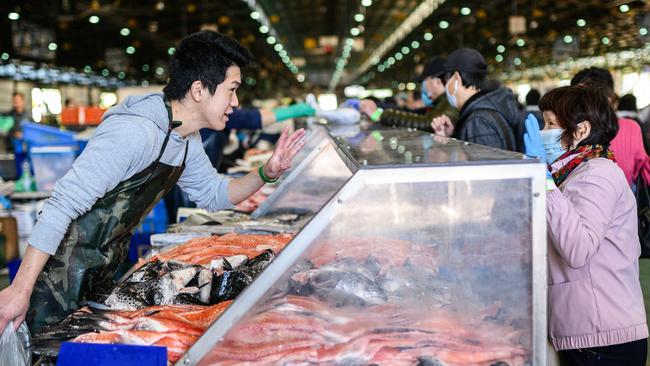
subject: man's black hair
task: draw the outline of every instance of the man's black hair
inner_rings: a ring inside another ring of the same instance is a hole
[[[527,93],[525,97],[527,107],[528,106],[537,106],[541,97],[541,94],[539,90],[533,88]]]
[[[637,102],[636,97],[632,94],[625,94],[619,99],[618,106],[618,110],[621,111],[637,111]]]
[[[606,84],[608,86],[613,90],[614,88],[614,83],[612,75],[609,70],[601,68],[595,67],[590,67],[580,71],[572,78],[570,83],[572,86],[575,85],[585,83],[591,81],[595,81]]]
[[[171,59],[169,70],[169,80],[163,91],[166,98],[170,100],[181,100],[190,89],[193,82],[200,81],[213,96],[218,85],[224,81],[227,69],[232,66],[244,67],[250,62],[251,56],[249,51],[232,38],[213,31],[201,31],[188,36],[182,40]]]
[[[467,88],[474,86],[477,90],[481,90],[485,89],[485,82],[487,77],[487,73],[474,73],[458,71],[460,76],[462,85]],[[445,85],[449,79],[453,76],[454,72],[447,72],[445,75],[443,80]]]

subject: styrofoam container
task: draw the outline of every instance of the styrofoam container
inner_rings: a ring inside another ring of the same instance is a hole
[[[46,192],[52,191],[57,181],[65,175],[69,171],[73,164],[76,157],[78,146],[44,146],[42,147],[34,147],[30,149],[30,154],[34,173],[34,177],[38,190]]]

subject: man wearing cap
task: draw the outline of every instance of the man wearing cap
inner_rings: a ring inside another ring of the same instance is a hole
[[[489,90],[484,87],[487,75],[487,65],[484,58],[478,51],[468,48],[461,48],[451,53],[444,64],[445,93],[450,104],[459,111],[459,117],[455,124],[449,119],[444,116],[437,117],[432,120],[431,126],[435,133],[440,135],[449,136],[466,141],[512,151],[523,152],[523,122],[515,98],[511,91],[505,88],[500,88]]]
[[[426,107],[425,113],[420,113],[407,111],[394,108],[379,108],[376,103],[368,99],[362,100],[360,104],[360,110],[375,122],[381,122],[383,125],[415,128],[426,131],[432,132],[431,126],[431,122],[434,117],[445,116],[450,121],[454,121],[457,116],[457,111],[450,105],[445,97],[445,88],[441,78],[445,71],[444,66],[445,62],[444,58],[434,57],[427,62],[419,78],[421,82],[421,92],[422,100]]]

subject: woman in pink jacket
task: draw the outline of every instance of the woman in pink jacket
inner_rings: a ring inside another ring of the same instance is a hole
[[[622,171],[617,165],[609,146],[618,129],[615,113],[601,89],[587,84],[552,89],[539,103],[545,122],[544,136],[551,134],[559,137],[543,145],[548,156],[536,156],[547,159],[551,169],[551,188],[547,195],[549,336],[564,363],[571,365],[645,365],[648,331],[639,277],[638,260],[640,253],[640,246],[637,234],[637,222],[635,198]],[[543,144],[536,124],[527,122],[526,146],[529,153],[529,147]]]

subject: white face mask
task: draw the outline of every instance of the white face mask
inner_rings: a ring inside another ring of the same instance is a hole
[[[445,86],[445,91],[447,99],[450,105],[455,108],[458,109],[458,105],[457,101],[456,94],[458,90],[458,79],[456,79],[454,84],[454,88],[455,90],[453,96],[449,91],[448,87],[446,86],[450,83],[448,81],[446,85]]]
[[[554,129],[542,130],[541,129],[540,134],[546,155],[547,163],[552,164],[560,156],[568,150],[562,146],[562,144],[560,140],[561,136],[564,131],[563,129],[555,128]]]

